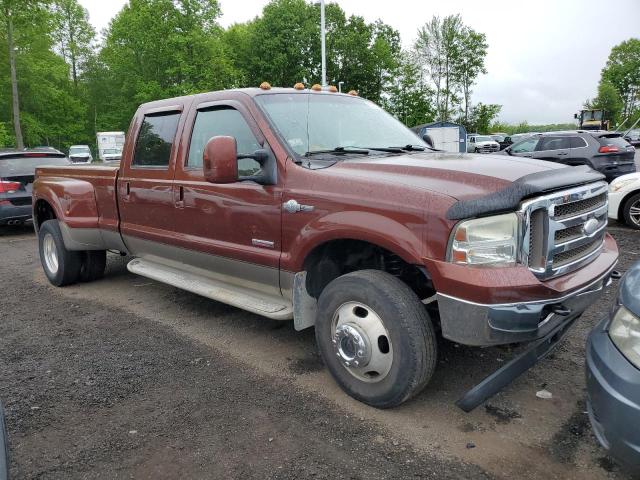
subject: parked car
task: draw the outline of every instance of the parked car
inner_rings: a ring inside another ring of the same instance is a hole
[[[427,385],[438,362],[436,333],[464,345],[485,346],[533,341],[525,355],[514,358],[460,400],[458,406],[469,411],[505,385],[555,345],[588,306],[597,300],[618,259],[615,240],[607,234],[607,186],[603,175],[587,167],[570,168],[546,162],[516,162],[501,156],[435,152],[400,122],[369,101],[354,95],[299,89],[272,89],[266,84],[260,88],[214,92],[152,102],[140,106],[131,123],[119,167],[40,167],[33,191],[35,223],[42,266],[49,281],[58,287],[103,276],[106,250],[130,253],[129,271],[274,319],[292,321],[297,330],[314,327],[319,351],[336,382],[352,397],[381,409],[401,404]]]
[[[107,163],[111,163],[118,162],[121,160],[122,152],[120,149],[114,148],[110,149],[108,148],[103,150],[103,162]]]
[[[626,133],[624,138],[632,145],[635,147],[639,147],[640,145],[640,130],[630,130],[630,131]]]
[[[568,131],[566,132],[553,132],[537,134],[526,138],[505,149],[501,154],[517,157],[535,158],[573,166],[580,165],[587,165],[604,174],[609,182],[617,177],[636,171],[635,156],[635,149],[625,141],[619,133],[615,133],[603,131]]]
[[[640,230],[640,172],[620,176],[611,182],[609,190],[609,218],[622,221],[632,228]]]
[[[32,186],[34,179],[36,167],[47,165],[67,165],[71,164],[64,154],[54,149],[47,149],[36,150],[19,150],[9,149],[0,151],[0,226],[7,225],[21,224],[31,219],[32,215]]]
[[[486,135],[479,135],[473,134],[467,136],[467,152],[476,153],[490,153],[499,151],[500,147],[497,141],[493,140],[490,136]]]
[[[593,430],[601,445],[633,474],[640,475],[640,268],[640,261],[630,268],[621,280],[616,303],[609,316],[600,322],[589,335],[586,349],[587,409]]]
[[[90,149],[88,145],[74,145],[69,148],[69,160],[73,163],[92,163],[93,159]]]
[[[117,131],[113,132],[98,132],[96,135],[97,155],[100,160],[106,162],[114,160],[115,153],[121,154],[125,140],[125,133],[121,131]]]

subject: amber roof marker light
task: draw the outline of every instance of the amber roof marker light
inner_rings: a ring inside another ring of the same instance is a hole
[[[293,88],[297,90],[304,90],[305,87],[303,83],[299,82],[295,84]]]
[[[337,87],[333,85],[332,85],[328,87],[328,91],[332,93],[337,93],[338,91]]]
[[[351,90],[347,93],[349,94],[347,95],[358,96],[358,92],[355,90]]]
[[[322,90],[322,86],[319,84],[314,84],[311,88],[311,90],[316,91],[320,91]]]
[[[263,90],[270,90],[271,88],[271,84],[265,81],[261,83],[259,88]]]

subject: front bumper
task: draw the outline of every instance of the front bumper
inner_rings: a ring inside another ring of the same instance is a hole
[[[586,369],[588,414],[595,434],[601,444],[615,458],[635,473],[640,475],[640,371],[636,368],[623,356],[610,339],[607,330],[609,319],[605,319],[592,331],[587,341],[586,356]]]
[[[615,263],[604,274],[585,286],[559,298],[528,302],[497,304],[487,304],[475,303],[448,295],[437,293],[437,299],[443,337],[461,344],[475,346],[485,346],[514,343],[528,342],[544,337],[565,321],[579,317],[585,310],[599,298],[603,290],[609,283]]]

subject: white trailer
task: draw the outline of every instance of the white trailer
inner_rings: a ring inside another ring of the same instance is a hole
[[[97,144],[98,158],[102,161],[107,161],[115,158],[113,156],[119,156],[122,152],[125,140],[125,133],[121,131],[117,132],[97,132]]]

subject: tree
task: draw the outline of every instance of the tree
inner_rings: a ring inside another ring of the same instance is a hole
[[[111,22],[106,32],[104,44],[97,58],[90,62],[86,74],[88,80],[92,109],[101,128],[116,129],[125,129],[138,104],[157,99],[221,89],[236,86],[237,73],[226,54],[222,39],[222,30],[217,23],[220,11],[216,0],[130,0]]]
[[[78,78],[79,72],[87,62],[89,57],[92,53],[92,43],[95,37],[95,31],[89,22],[88,11],[78,4],[77,0],[56,0],[53,7],[54,21],[54,36],[57,48],[64,59],[70,64],[72,77],[75,86],[78,86]]]
[[[623,102],[619,93],[615,86],[609,81],[602,79],[599,84],[598,89],[598,96],[592,100],[585,101],[585,108],[590,109],[601,109],[605,111],[605,120],[609,120],[612,125],[617,125],[620,120],[620,115],[623,109]]]
[[[411,127],[421,124],[431,122],[435,119],[435,110],[433,104],[433,91],[426,82],[421,68],[417,64],[411,52],[403,52],[400,65],[396,72],[394,82],[387,91],[387,95],[384,98],[383,106],[407,126]]]
[[[469,122],[465,126],[468,132],[476,132],[482,134],[486,134],[490,133],[490,125],[499,114],[502,107],[501,105],[493,104],[487,104],[479,103],[471,109]]]
[[[453,111],[453,105],[458,101],[455,95],[458,80],[456,76],[462,52],[462,38],[464,34],[464,27],[460,15],[453,15],[442,18],[435,16],[418,31],[418,36],[414,46],[421,64],[428,74],[434,84],[436,105],[439,120],[446,121],[450,119]]]
[[[601,82],[608,82],[616,88],[622,100],[622,113],[623,117],[634,115],[635,111],[639,108],[640,100],[640,39],[633,38],[619,44],[613,48],[609,56],[606,64],[602,71]]]
[[[465,26],[462,30],[460,40],[460,48],[459,61],[454,63],[454,75],[460,86],[463,96],[464,103],[463,118],[465,124],[469,122],[472,87],[480,74],[486,74],[485,59],[487,52],[488,45],[486,42],[486,34],[479,33],[470,28]]]

